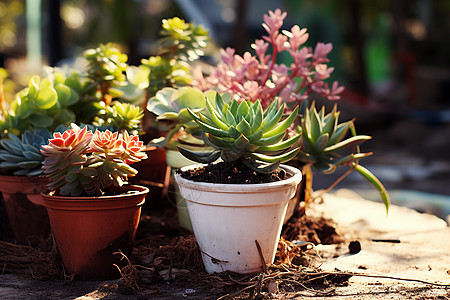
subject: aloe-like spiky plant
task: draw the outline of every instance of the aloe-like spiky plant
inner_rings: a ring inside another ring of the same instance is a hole
[[[41,168],[45,158],[40,152],[41,146],[47,143],[48,139],[51,138],[51,133],[46,129],[37,129],[33,130],[26,130],[21,139],[10,133],[7,138],[0,140],[0,169],[9,175],[10,174],[18,176],[36,176],[44,172]]]
[[[285,105],[278,106],[278,101],[274,100],[264,113],[259,100],[254,103],[247,100],[240,102],[234,99],[228,103],[224,102],[221,96],[217,92],[214,105],[207,98],[206,105],[209,115],[198,112],[188,111],[202,129],[204,142],[213,147],[213,151],[199,153],[179,147],[181,154],[194,161],[208,163],[216,161],[219,157],[226,162],[231,162],[239,160],[248,167],[260,173],[267,173],[276,169],[281,163],[289,160],[296,156],[299,150],[297,143],[300,138],[298,133],[284,141],[288,129],[297,117],[298,107],[287,117],[281,122]]]
[[[339,117],[340,113],[335,105],[330,113],[326,114],[323,106],[319,112],[316,109],[314,101],[310,107],[311,108],[307,108],[301,119],[301,126],[298,127],[298,132],[303,134],[300,140],[301,149],[298,154],[298,158],[303,164],[312,166],[317,170],[324,173],[332,173],[340,166],[349,166],[351,170],[355,170],[360,174],[379,191],[387,210],[388,209],[390,201],[387,191],[378,179],[368,170],[359,164],[360,159],[371,155],[373,153],[361,153],[359,147],[364,142],[372,138],[366,135],[357,135],[354,124],[352,120],[343,123],[339,123]],[[350,131],[352,137],[347,137]]]
[[[349,131],[355,132],[354,121],[348,121],[343,123],[339,123],[339,117],[340,113],[335,105],[332,112],[325,114],[325,107],[322,107],[320,111],[316,111],[315,103],[313,103],[310,108],[307,108],[305,113],[301,119],[301,126],[297,131],[302,132],[301,147],[298,156],[301,161],[306,164],[312,164],[313,167],[323,173],[331,173],[335,171],[336,167],[350,164],[364,157],[371,155],[372,153],[354,153],[350,151],[371,138],[370,136],[353,134],[351,138],[346,138]],[[344,150],[351,152],[343,155]]]

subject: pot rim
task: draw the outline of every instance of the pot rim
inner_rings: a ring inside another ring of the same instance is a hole
[[[179,173],[175,173],[175,179],[178,184],[179,185],[183,186],[197,190],[205,190],[210,191],[212,188],[216,192],[228,193],[243,192],[249,193],[260,192],[265,189],[270,188],[271,190],[279,188],[283,188],[287,185],[298,185],[302,178],[302,175],[300,170],[292,166],[281,164],[280,167],[286,171],[292,176],[284,180],[277,181],[275,182],[251,184],[233,184],[217,183],[199,182],[183,178]],[[180,168],[181,171],[206,166],[206,164],[196,164]]]
[[[76,196],[54,195],[50,195],[48,194],[52,191],[46,190],[39,194],[43,197],[56,197],[65,201],[71,201],[94,200],[106,200],[104,201],[113,200],[122,197],[125,195],[137,195],[144,194],[149,192],[149,188],[139,185],[132,185],[126,184],[121,187],[119,187],[125,190],[134,190],[138,192],[131,194],[122,194],[102,196]]]

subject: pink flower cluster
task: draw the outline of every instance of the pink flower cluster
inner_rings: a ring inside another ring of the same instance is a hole
[[[255,52],[255,57],[248,52],[241,56],[235,53],[233,48],[221,49],[222,60],[214,69],[211,75],[205,78],[199,70],[195,71],[193,85],[204,91],[211,88],[216,88],[221,92],[230,92],[236,99],[247,99],[253,102],[260,100],[263,108],[267,108],[273,98],[278,97],[282,102],[291,103],[288,107],[293,107],[307,98],[310,92],[314,91],[330,100],[338,100],[344,88],[335,81],[330,88],[325,81],[335,69],[327,66],[328,60],[327,56],[332,49],[332,44],[318,43],[314,50],[309,47],[302,47],[310,35],[303,29],[296,25],[292,27],[290,31],[284,30],[280,32],[283,22],[287,14],[278,9],[264,16],[264,21],[262,25],[269,35],[257,40],[251,45]],[[284,51],[288,51],[293,60],[290,66],[276,63],[277,55]],[[268,54],[269,45],[272,45],[272,53]]]

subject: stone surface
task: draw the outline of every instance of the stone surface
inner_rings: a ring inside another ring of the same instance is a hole
[[[355,193],[348,190],[338,190],[337,192],[326,194],[321,203],[313,205],[309,213],[319,215],[333,219],[349,241],[358,240],[361,244],[361,251],[356,254],[350,254],[347,246],[325,245],[317,246],[324,259],[322,269],[331,271],[338,269],[342,271],[348,271],[370,276],[389,276],[397,279],[357,276],[353,276],[348,287],[341,287],[336,290],[336,298],[351,294],[353,299],[425,299],[447,299],[450,295],[450,229],[445,221],[431,214],[423,213],[404,207],[392,205],[387,216],[383,204],[365,200]],[[447,285],[446,287],[428,285],[420,281]]]
[[[318,245],[317,247],[323,259],[322,269],[330,271],[338,270],[358,273],[362,276],[351,276],[348,285],[317,291],[305,290],[294,295],[285,294],[277,296],[286,298],[293,297],[311,297],[323,299],[450,299],[450,229],[445,221],[431,214],[421,213],[408,208],[392,205],[387,216],[383,204],[366,200],[353,192],[341,189],[323,196],[322,201],[311,206],[307,213],[323,216],[332,219],[337,223],[339,231],[344,235],[347,243],[339,245]],[[149,289],[136,294],[127,295],[118,292],[117,281],[40,281],[25,279],[9,274],[2,274],[0,278],[0,299],[155,299],[168,299],[156,296],[158,291]],[[183,286],[173,287],[170,299],[205,299],[207,295],[198,293],[186,282]],[[348,246],[351,241],[360,241],[361,251],[350,255]],[[375,242],[374,240],[384,240],[384,242]]]

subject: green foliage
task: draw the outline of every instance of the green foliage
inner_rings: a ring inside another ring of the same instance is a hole
[[[302,133],[301,144],[301,149],[298,155],[299,160],[306,164],[310,164],[319,171],[325,173],[331,173],[335,171],[336,167],[343,165],[348,165],[356,161],[361,158],[371,155],[371,153],[360,153],[351,150],[360,150],[356,147],[372,137],[365,135],[357,135],[347,138],[350,129],[354,127],[353,121],[348,121],[343,123],[339,123],[339,118],[340,112],[336,111],[338,107],[334,106],[333,111],[326,115],[324,106],[318,113],[314,103],[307,109],[301,120],[301,127],[298,127],[298,131]],[[350,152],[344,154],[345,151]]]
[[[132,134],[140,134],[140,121],[144,115],[142,109],[138,106],[132,104],[126,103],[122,103],[118,101],[114,101],[111,105],[106,108],[105,119],[99,118],[93,124],[99,127],[103,127],[108,128],[114,131],[121,131],[125,130]]]
[[[287,139],[284,139],[287,134],[287,130],[297,117],[298,107],[286,118],[282,120],[285,104],[278,108],[278,101],[274,100],[264,113],[260,101],[253,103],[247,100],[240,103],[234,99],[226,104],[217,92],[214,105],[207,98],[206,105],[209,115],[193,111],[188,108],[188,112],[195,120],[204,132],[203,137],[204,141],[215,150],[201,153],[179,147],[180,152],[189,159],[203,163],[209,163],[221,158],[224,162],[240,161],[257,172],[266,173],[278,168],[280,163],[288,161],[296,156],[299,150],[298,141],[301,135],[297,134]]]
[[[88,66],[85,72],[81,73],[77,78],[73,78],[73,83],[77,85],[80,96],[80,104],[72,107],[77,117],[77,123],[92,124],[109,128],[113,130],[127,130],[135,132],[140,131],[140,121],[143,115],[142,109],[126,102],[139,102],[144,96],[145,81],[148,80],[144,70],[145,77],[142,74],[142,69],[135,67],[132,68],[127,65],[127,55],[122,53],[112,43],[101,44],[96,48],[88,49],[84,52],[84,56],[88,62]]]
[[[63,81],[57,82],[53,82],[48,78],[41,78],[38,76],[33,76],[30,80],[28,86],[17,93],[16,98],[10,105],[10,110],[5,114],[0,122],[0,128],[3,135],[7,133],[12,133],[16,135],[20,135],[27,130],[35,128],[46,128],[51,131],[61,124],[67,125],[75,121],[75,116],[68,107],[78,102],[78,93]]]
[[[128,58],[126,54],[121,53],[120,50],[114,47],[112,43],[107,44],[101,44],[96,48],[85,50],[84,55],[88,63],[88,68],[87,73],[89,78],[93,80],[95,84],[101,85],[108,83],[120,83],[126,80],[124,73],[127,68],[127,62]]]
[[[168,87],[169,88],[164,88],[157,92],[156,95],[149,100],[147,106],[147,110],[156,115],[157,127],[162,131],[169,131],[164,137],[153,142],[153,145],[160,147],[167,147],[176,149],[177,143],[169,143],[172,139],[182,129],[184,135],[189,135],[200,130],[200,128],[189,113],[188,108],[195,112],[205,111],[206,101],[207,96],[214,100],[215,92],[211,91],[203,93],[199,90],[191,87],[183,87],[176,89]],[[192,140],[191,138],[187,137],[187,139]]]
[[[41,146],[47,143],[48,139],[51,138],[51,133],[46,129],[37,129],[32,131],[28,130],[22,135],[22,140],[13,134],[9,134],[7,138],[0,140],[0,170],[7,175],[28,176],[36,176],[43,173],[42,166],[44,161],[44,157],[40,152]]]
[[[333,109],[329,114],[325,114],[325,109],[323,106],[319,112],[317,112],[314,102],[309,109],[307,107],[301,119],[301,126],[298,127],[298,132],[303,134],[300,140],[301,148],[297,156],[302,163],[307,165],[311,165],[317,170],[324,173],[332,173],[340,166],[348,166],[364,177],[374,188],[378,190],[387,210],[390,202],[389,196],[386,190],[379,180],[368,170],[359,164],[359,159],[366,157],[373,153],[360,153],[359,146],[364,142],[372,138],[366,135],[357,135],[353,121],[348,121],[343,123],[339,123],[339,117],[340,113],[335,105]],[[352,137],[347,137],[350,131]]]
[[[193,60],[197,59],[204,54],[202,49],[207,46],[208,36],[208,30],[201,26],[186,22],[178,17],[176,17],[169,19],[162,20],[162,26],[161,35],[164,37],[158,41],[162,49],[160,55],[164,55],[168,52],[170,57],[180,57],[181,59],[193,61]]]
[[[149,72],[147,93],[149,97],[153,96],[158,91],[165,87],[176,87],[188,85],[192,80],[190,73],[191,69],[187,61],[194,61],[204,54],[202,49],[207,46],[208,36],[208,31],[201,26],[188,23],[177,17],[162,20],[162,29],[160,33],[162,37],[158,42],[160,48],[157,56],[152,56],[147,59],[142,59],[142,66],[148,68]]]

